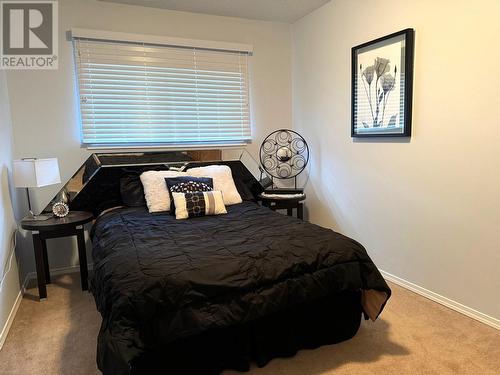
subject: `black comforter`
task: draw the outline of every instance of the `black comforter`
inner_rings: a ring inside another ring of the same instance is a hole
[[[385,297],[377,308],[377,316],[390,295],[389,288],[362,246],[358,242],[327,229],[273,212],[249,201],[238,205],[230,206],[226,215],[179,220],[168,214],[149,214],[145,208],[123,208],[104,214],[97,220],[92,232],[94,272],[90,287],[103,320],[98,340],[98,364],[103,373],[128,374],[132,362],[143,354],[157,347],[216,328],[228,327],[246,322],[342,291],[363,291],[380,292]]]

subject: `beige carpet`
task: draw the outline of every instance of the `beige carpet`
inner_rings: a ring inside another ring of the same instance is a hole
[[[343,343],[299,352],[294,358],[274,360],[263,369],[255,368],[248,375],[391,374],[500,374],[500,332],[392,284],[394,294],[378,322],[364,322],[355,338]],[[54,283],[48,286],[48,300],[38,303],[36,289],[30,289],[23,300],[6,342],[0,353],[0,374],[31,375],[41,374],[46,375],[58,374],[79,375],[99,374],[95,364],[96,339],[100,322],[91,294],[81,292],[78,274],[54,277]],[[241,374],[228,370],[224,375]]]

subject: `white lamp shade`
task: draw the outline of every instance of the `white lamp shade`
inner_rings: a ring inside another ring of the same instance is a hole
[[[57,158],[49,158],[47,159],[28,159],[14,160],[13,171],[13,176],[15,187],[40,187],[61,183],[58,162]]]

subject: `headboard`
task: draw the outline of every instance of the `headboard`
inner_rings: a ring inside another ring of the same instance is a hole
[[[214,164],[228,165],[232,169],[233,177],[243,183],[246,187],[255,197],[263,191],[262,186],[240,160],[222,161],[222,150],[196,150],[192,151],[141,152],[119,153],[95,153],[90,156],[45,208],[43,212],[50,212],[54,203],[61,200],[67,200],[71,211],[75,210],[92,212],[96,216],[108,208],[123,205],[120,190],[120,179],[129,176],[138,176],[143,172],[149,170],[167,170],[171,168],[181,168],[185,170],[195,167]]]

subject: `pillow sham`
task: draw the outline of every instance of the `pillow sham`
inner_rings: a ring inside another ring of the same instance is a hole
[[[257,200],[255,196],[253,194],[250,189],[245,183],[244,181],[239,178],[235,177],[237,178],[234,178],[235,185],[241,198],[242,198],[242,201],[251,201],[256,202]]]
[[[140,179],[143,185],[145,200],[150,213],[169,211],[171,202],[169,193],[165,182],[165,178],[185,176],[188,174],[184,172],[172,171],[147,171],[141,174]]]
[[[122,201],[125,206],[132,207],[142,207],[146,205],[143,186],[140,179],[138,175],[131,175],[120,178],[120,192]]]
[[[213,188],[217,191],[221,191],[225,205],[230,205],[242,203],[242,199],[235,185],[230,167],[226,165],[208,165],[210,166],[192,168],[187,171],[187,175],[198,177],[211,177],[213,180]]]
[[[227,212],[221,191],[207,191],[203,192],[186,193],[182,193],[172,192],[173,200],[175,207],[176,220],[204,216],[226,214]]]

